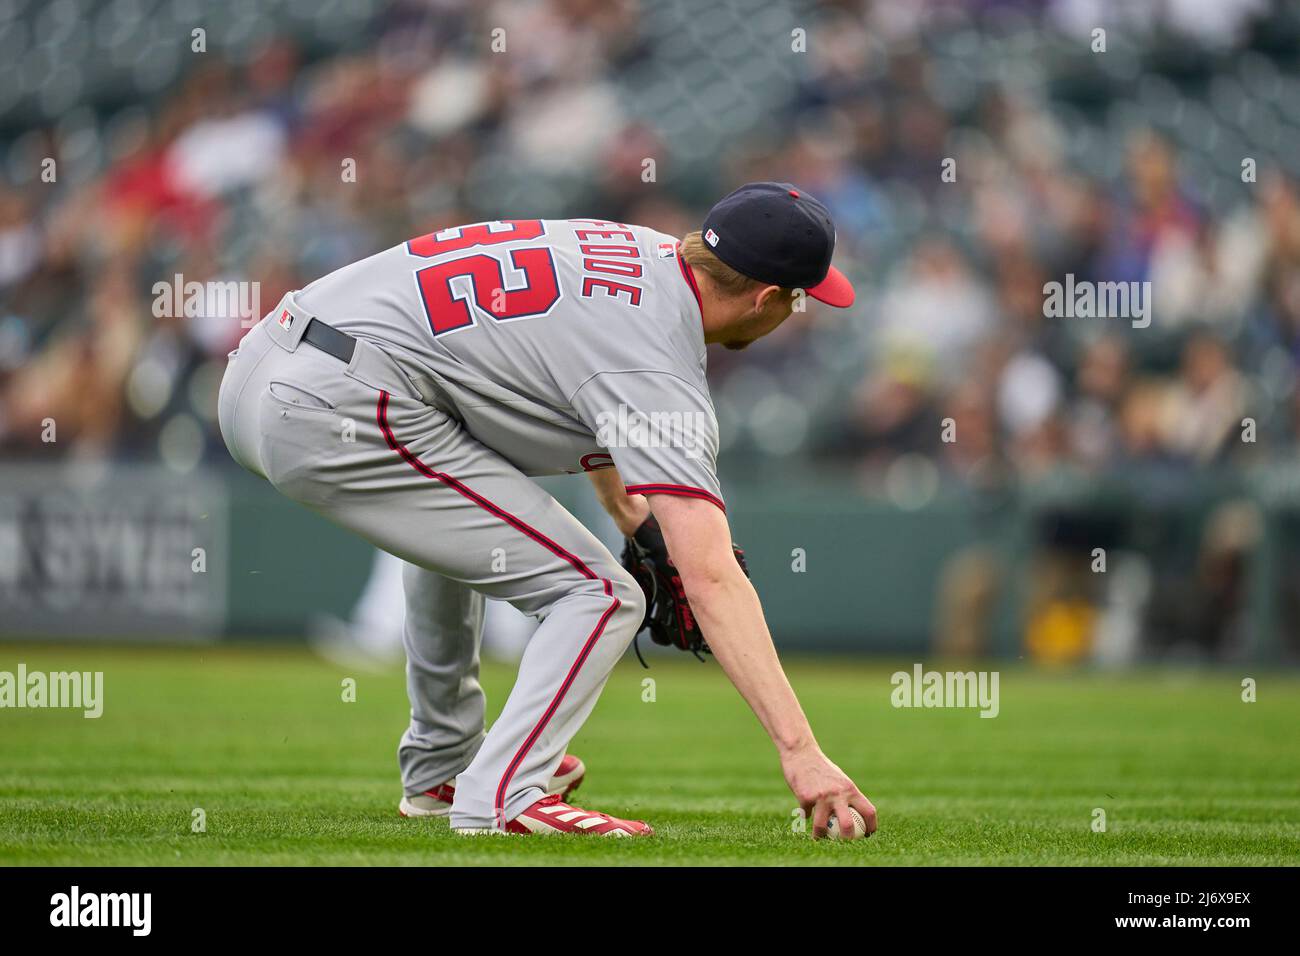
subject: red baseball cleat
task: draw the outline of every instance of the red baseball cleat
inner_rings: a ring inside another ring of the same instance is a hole
[[[405,817],[445,816],[450,810],[455,794],[454,784],[450,781],[417,795],[403,797],[399,804],[399,814]],[[585,778],[585,764],[575,756],[565,754],[547,786],[547,795],[565,799],[577,789]]]
[[[572,834],[608,837],[630,837],[653,836],[654,830],[642,821],[625,820],[603,813],[584,810],[565,803],[558,794],[542,798],[505,825],[504,831],[493,828],[461,828],[454,832],[467,835],[502,833],[513,834]]]

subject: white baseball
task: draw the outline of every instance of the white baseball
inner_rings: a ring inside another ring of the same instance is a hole
[[[832,814],[828,826],[828,838],[835,840],[847,840],[860,839],[866,836],[866,828],[864,819],[856,808],[850,807],[849,812],[853,821],[853,835],[846,835],[841,833],[838,817]]]

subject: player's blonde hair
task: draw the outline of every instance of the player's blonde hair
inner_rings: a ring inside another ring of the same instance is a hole
[[[729,296],[745,295],[771,284],[760,281],[744,275],[725,263],[715,255],[703,239],[701,231],[697,230],[687,234],[682,238],[680,253],[682,259],[694,270],[704,273],[723,294]],[[792,289],[781,290],[788,296],[794,294]]]

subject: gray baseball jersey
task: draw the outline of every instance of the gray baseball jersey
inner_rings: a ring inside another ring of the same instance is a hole
[[[705,354],[698,289],[671,236],[647,228],[599,220],[510,220],[456,227],[420,237],[343,268],[310,284],[296,296],[303,309],[345,332],[374,343],[394,357],[424,396],[459,419],[470,434],[528,475],[573,473],[615,463],[630,491],[693,495],[723,505],[716,469],[718,430],[705,376]]]
[[[602,543],[527,475],[588,470],[616,463],[630,491],[674,493],[722,503],[715,468],[717,429],[704,375],[704,348],[698,292],[673,238],[641,227],[590,220],[474,224],[424,236],[337,271],[286,297],[239,344],[223,378],[218,409],[221,432],[234,458],[285,494],[405,561],[405,641],[411,720],[398,748],[403,787],[409,797],[456,783],[450,819],[458,829],[499,829],[548,793],[565,750],[642,622],[646,602],[639,586]],[[541,622],[527,644],[510,697],[489,731],[477,676],[484,596],[505,600]],[[357,338],[349,363],[303,341],[313,317]]]

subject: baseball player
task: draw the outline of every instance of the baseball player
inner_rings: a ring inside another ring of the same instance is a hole
[[[410,724],[398,746],[406,815],[448,814],[454,831],[642,836],[654,832],[646,823],[579,809],[564,801],[586,770],[565,748],[592,710],[611,670],[643,624],[658,639],[714,655],[776,746],[786,781],[821,837],[833,813],[843,833],[853,833],[852,809],[875,831],[875,807],[821,750],[779,663],[754,589],[732,544],[715,462],[719,435],[705,377],[707,344],[740,350],[782,324],[803,292],[838,308],[852,304],[853,288],[831,264],[835,235],[829,213],[816,199],[786,183],[753,183],[728,195],[709,212],[702,230],[679,240],[648,228],[594,219],[500,221],[453,227],[414,239],[331,273],[286,297],[243,338],[224,375],[219,402],[220,429],[233,458],[286,495],[409,563],[404,575]],[[477,662],[485,597],[502,599],[541,621],[523,653],[516,682],[498,719],[486,734]],[[623,564],[529,476],[585,472],[602,504],[629,541]]]

